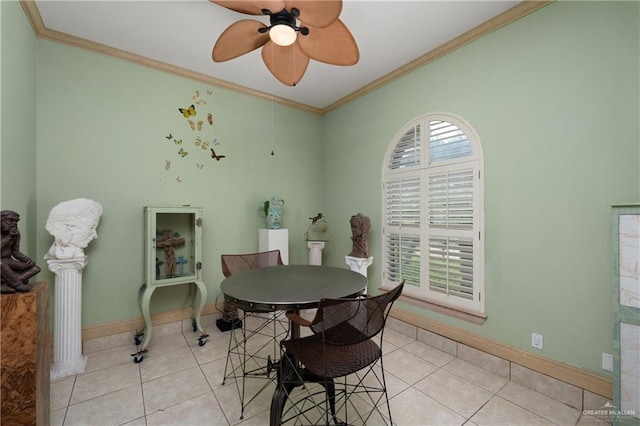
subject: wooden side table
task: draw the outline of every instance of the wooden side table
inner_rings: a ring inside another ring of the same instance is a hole
[[[49,343],[49,313],[48,308],[49,288],[47,282],[37,282],[29,293],[2,294],[1,299],[0,342],[1,407],[0,424],[7,425],[49,425],[51,348]]]

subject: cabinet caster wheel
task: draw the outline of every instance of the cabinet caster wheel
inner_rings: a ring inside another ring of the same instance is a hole
[[[192,328],[193,332],[196,332],[197,330],[197,326],[195,320],[192,324]]]
[[[137,364],[142,362],[144,358],[144,356],[141,351],[140,353],[133,354],[131,355],[133,358],[134,363],[136,363]]]
[[[144,331],[137,331],[136,329],[136,333],[134,336],[134,341],[136,346],[140,345],[142,338],[144,335]]]
[[[205,345],[207,341],[208,335],[202,335],[198,340],[198,344],[199,346],[203,346]]]

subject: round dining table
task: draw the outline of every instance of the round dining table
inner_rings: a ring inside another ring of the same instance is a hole
[[[223,280],[220,287],[223,294],[240,309],[268,311],[288,310],[295,311],[317,307],[320,300],[324,298],[337,298],[359,296],[367,287],[367,278],[356,272],[343,268],[315,265],[282,265],[247,270],[231,275]]]
[[[224,279],[220,287],[224,296],[240,309],[265,312],[284,311],[293,311],[298,312],[302,309],[308,309],[317,307],[321,299],[330,298],[357,297],[365,291],[367,284],[367,278],[359,273],[343,268],[315,265],[282,265],[247,270],[236,273]],[[281,385],[282,374],[278,373],[278,381],[272,398],[270,424],[279,424],[281,413],[288,395]],[[300,338],[300,325],[294,322],[290,322],[291,339]],[[272,364],[279,368],[280,362]]]

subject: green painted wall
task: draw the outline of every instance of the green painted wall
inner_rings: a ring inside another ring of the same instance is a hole
[[[374,227],[369,241],[376,261],[368,271],[373,289],[381,282],[381,175],[383,155],[395,133],[411,119],[428,112],[447,111],[461,115],[473,125],[481,137],[485,154],[486,272],[486,323],[479,327],[404,305],[406,309],[527,350],[531,331],[544,334],[544,355],[600,373],[600,353],[612,351],[610,291],[611,287],[609,205],[640,200],[640,132],[638,128],[640,82],[639,5],[635,2],[556,2],[536,12],[323,117],[297,111],[115,59],[34,38],[22,15],[21,28],[7,48],[5,23],[20,14],[19,4],[2,2],[2,191],[28,211],[36,188],[37,218],[27,221],[37,234],[34,258],[41,259],[53,240],[43,228],[50,209],[61,201],[83,196],[101,201],[105,209],[96,239],[87,250],[89,262],[84,272],[83,326],[90,326],[140,316],[135,298],[142,280],[143,206],[151,204],[191,204],[205,207],[205,278],[211,303],[218,294],[220,279],[219,255],[223,252],[251,250],[257,248],[258,203],[276,193],[286,200],[284,222],[290,230],[291,263],[306,263],[307,251],[302,238],[310,215],[323,210],[334,227],[334,237],[323,253],[326,264],[341,266],[351,247],[349,217],[359,211],[371,216]],[[204,160],[193,145],[193,133],[176,108],[188,106],[196,89],[207,102],[198,112],[212,111],[216,121],[207,138],[217,138],[224,160],[197,168]],[[154,294],[153,311],[172,309],[186,304],[186,292],[176,287]],[[28,76],[22,90],[7,89],[7,57],[22,64],[13,73]],[[17,171],[36,181],[21,191],[4,183]],[[177,147],[164,137],[169,133],[182,138],[190,155],[178,158]],[[18,138],[37,131],[37,145]],[[9,139],[4,128],[9,117],[16,122]],[[22,102],[20,115],[6,111]],[[43,278],[53,279],[42,260]],[[173,163],[169,171],[165,170],[166,159]],[[268,155],[275,144],[276,156]]]
[[[639,16],[637,2],[556,2],[326,116],[324,127],[328,161],[324,164],[326,209],[330,218],[344,218],[336,224],[336,235],[348,235],[348,216],[360,211],[372,217],[373,228],[370,240],[375,261],[368,273],[374,286],[381,281],[381,173],[384,153],[397,130],[414,118],[427,112],[446,111],[463,116],[479,132],[485,155],[485,293],[487,322],[478,326],[407,306],[410,310],[529,351],[531,331],[544,334],[544,355],[602,373],[600,354],[612,352],[611,297],[610,204],[640,200],[639,171]],[[350,245],[346,239],[326,257],[330,263],[340,264]]]
[[[0,125],[0,209],[17,211],[21,216],[19,227],[21,234],[20,250],[38,263],[40,256],[36,250],[36,233],[38,229],[36,221],[36,74],[36,49],[37,39],[18,1],[0,1],[0,96],[1,102]],[[36,279],[42,279],[39,274]]]
[[[258,215],[258,204],[276,194],[285,200],[283,223],[290,233],[290,263],[306,262],[306,248],[302,237],[306,228],[309,214],[320,209],[322,177],[320,131],[321,117],[224,90],[123,61],[52,42],[40,41],[38,45],[38,223],[44,224],[52,207],[64,200],[85,197],[99,201],[104,207],[97,239],[87,248],[88,263],[83,276],[83,327],[140,316],[136,295],[143,279],[143,207],[147,205],[191,205],[204,207],[203,277],[209,291],[208,303],[216,301],[221,279],[220,254],[257,251],[259,227],[265,227],[263,218]],[[157,289],[152,300],[152,313],[188,305],[188,285]],[[207,105],[196,105],[197,115],[189,119],[205,121],[201,132],[193,131],[178,109],[188,107],[196,90]],[[194,145],[196,135],[209,142],[217,139],[216,152],[227,156],[219,162],[212,159],[209,151]],[[41,226],[38,236],[38,252],[43,255],[54,240]],[[184,142],[180,146],[165,137],[170,134]],[[213,114],[214,126],[207,124],[206,112]],[[189,152],[185,157],[178,155],[179,148]],[[167,160],[171,162],[170,170],[165,169]]]

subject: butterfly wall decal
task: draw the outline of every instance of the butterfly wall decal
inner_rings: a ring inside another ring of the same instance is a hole
[[[205,110],[200,110],[200,115],[205,117],[201,120],[197,119],[197,111],[209,102],[202,98],[200,90],[195,90],[191,96],[191,104],[187,107],[183,108],[179,107],[178,110],[185,120],[193,132],[197,132],[194,141],[194,146],[201,148],[204,152],[198,150],[194,155],[192,147],[190,158],[194,157],[196,170],[200,171],[204,170],[206,161],[206,152],[211,151],[211,158],[219,161],[227,155],[217,154],[212,147],[221,143],[215,138],[211,141],[205,139],[202,133],[205,122],[214,127],[214,117],[212,113]],[[189,153],[183,143],[183,139],[176,138],[173,133],[169,133],[164,137],[176,145],[178,155],[182,158],[188,157]],[[171,160],[167,159],[164,165],[166,171],[174,170],[178,167],[175,159]],[[206,96],[213,96],[213,89],[206,87]],[[178,175],[175,180],[180,183],[184,180]],[[205,95],[204,88],[202,94]],[[207,167],[212,168],[212,164]]]
[[[201,131],[203,123],[203,121],[199,121],[196,123],[191,120],[188,120],[189,126],[190,124],[191,129],[195,131],[196,129],[199,131]]]
[[[204,141],[198,136],[197,136],[194,142],[195,147],[196,146],[199,146],[204,150],[208,149],[210,145],[210,144],[208,141],[204,140]]]
[[[183,181],[183,180],[179,175],[178,177],[177,175],[176,180],[178,183],[182,183]]]
[[[197,115],[195,107],[193,104],[189,107],[187,108],[178,108],[179,112],[186,118]]]
[[[199,91],[196,90],[192,96],[192,100],[196,103],[194,104],[201,105],[206,104],[206,101],[200,99],[200,95]]]
[[[223,158],[227,158],[226,157],[225,155],[217,155],[214,149],[212,147],[211,150],[211,157],[217,160],[218,161]]]

